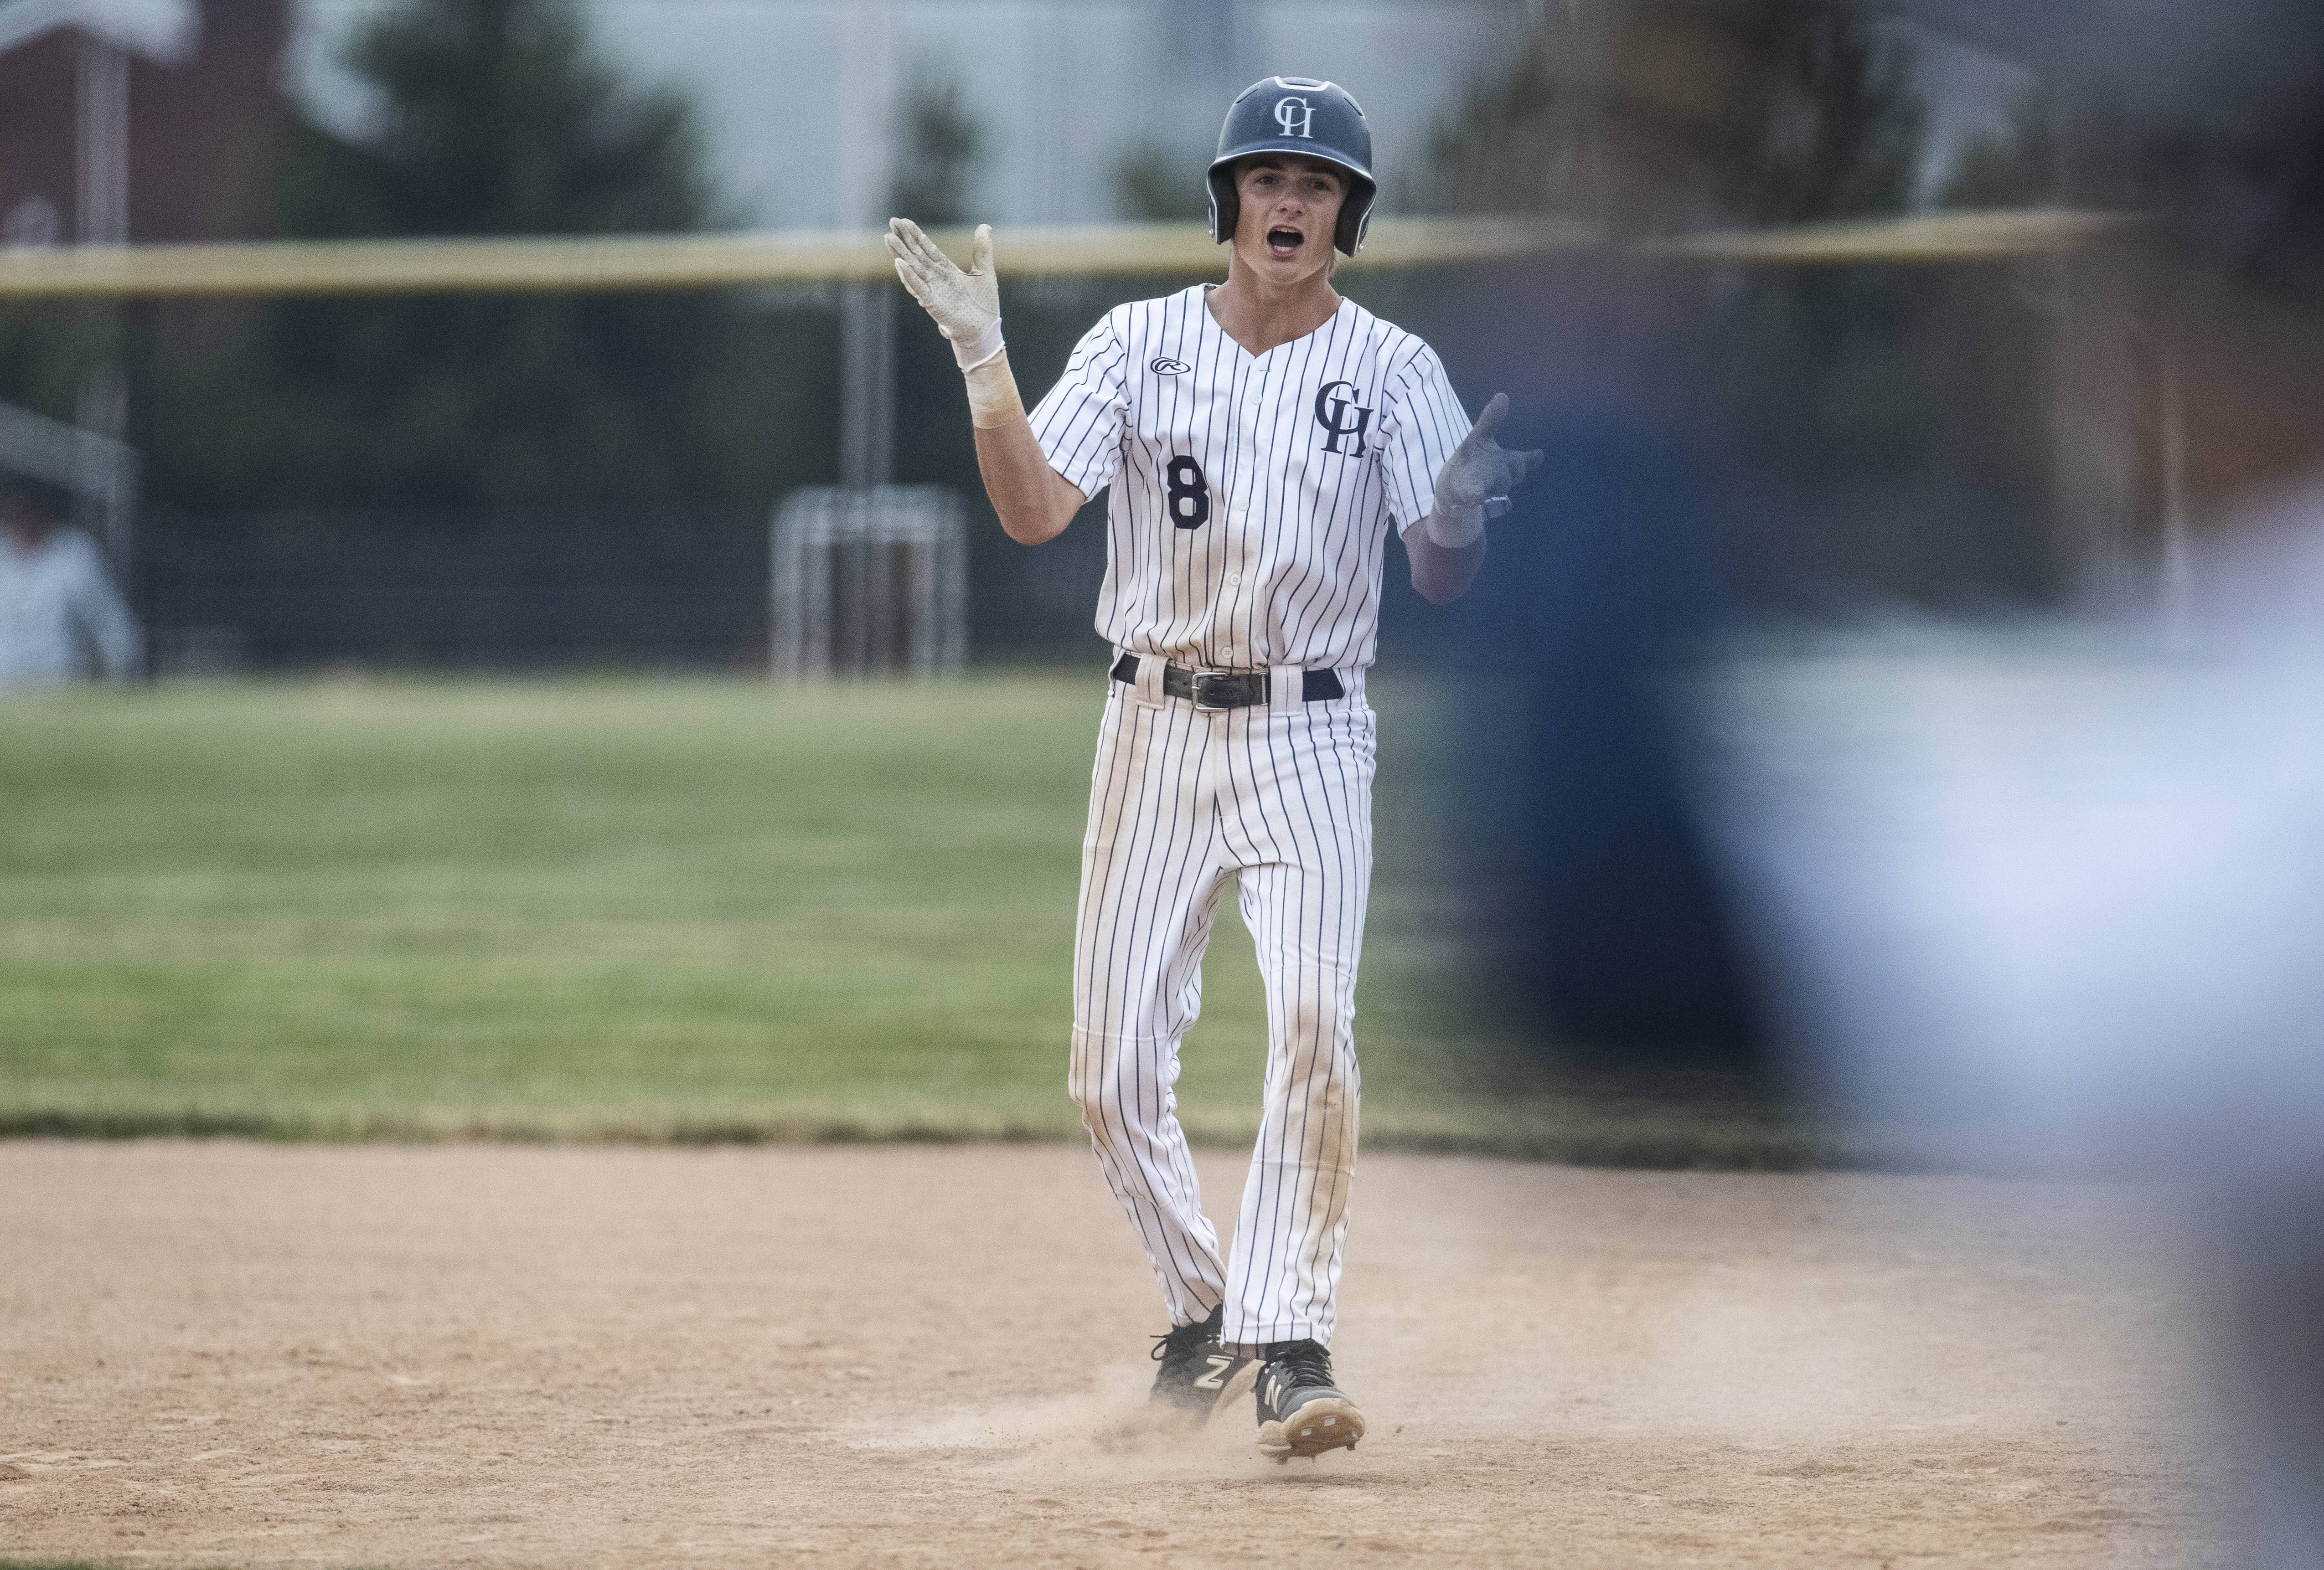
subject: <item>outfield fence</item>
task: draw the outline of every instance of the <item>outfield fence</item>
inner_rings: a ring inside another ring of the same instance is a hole
[[[766,672],[771,660],[770,529],[759,510],[531,508],[190,517],[164,513],[150,518],[133,577],[133,600],[149,629],[156,675],[198,676],[348,666],[463,670],[631,669]],[[969,554],[960,644],[935,663],[954,666],[964,653],[983,660],[1095,659],[1102,651],[1090,623],[1104,559],[1102,531],[1081,528],[1034,552],[988,537]]]
[[[765,670],[780,664],[767,511],[698,509],[547,509],[189,518],[157,510],[106,530],[151,631],[160,674],[359,665],[461,668],[640,667]],[[838,285],[844,295],[887,289],[891,274],[876,233],[846,234],[533,237],[21,250],[0,253],[0,301],[706,289]],[[1688,268],[1902,268],[2071,257],[2135,237],[2142,220],[2120,214],[2029,210],[1941,213],[1771,230],[1625,239],[1590,224],[1545,218],[1382,219],[1349,270],[1357,289],[1384,279],[1425,316],[1429,298],[1472,290],[1481,271],[1534,279],[1536,289],[1565,266]],[[950,484],[967,508],[964,616],[937,664],[1084,656],[1095,646],[1089,618],[1102,569],[1102,531],[1083,527],[1031,553],[998,537],[975,491],[973,464],[922,461],[916,473],[867,477]],[[1085,312],[1111,279],[1136,285],[1221,271],[1224,255],[1197,224],[1000,230],[1003,271],[1028,287],[1010,316],[1028,375],[1060,349],[1045,318]],[[874,400],[922,433],[952,417],[898,385]],[[775,308],[832,309],[812,292]],[[966,255],[967,233],[936,236],[954,255]],[[860,389],[839,400],[865,426]]]

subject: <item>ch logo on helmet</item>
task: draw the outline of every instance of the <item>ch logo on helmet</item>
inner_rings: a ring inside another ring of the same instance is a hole
[[[1315,418],[1327,434],[1322,451],[1346,455],[1360,455],[1364,453],[1363,437],[1372,409],[1352,405],[1353,382],[1335,380],[1320,389],[1314,406]],[[1341,441],[1353,437],[1353,447],[1342,449]],[[1334,397],[1335,390],[1345,389],[1350,396]],[[1352,424],[1347,418],[1352,413]]]
[[[1312,139],[1313,107],[1306,98],[1294,96],[1277,100],[1274,112],[1284,136]]]
[[[1187,363],[1164,355],[1150,362],[1149,370],[1157,375],[1175,375],[1185,373],[1192,369]]]

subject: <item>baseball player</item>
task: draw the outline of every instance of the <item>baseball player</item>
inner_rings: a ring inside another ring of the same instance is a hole
[[[1231,245],[1227,282],[1114,308],[1080,340],[1060,380],[1028,418],[1008,366],[989,225],[976,230],[972,269],[964,273],[908,220],[892,219],[887,243],[906,287],[936,320],[964,372],[982,473],[1005,531],[1025,545],[1055,537],[1089,498],[1110,487],[1108,557],[1096,627],[1114,646],[1084,842],[1074,960],[1070,1086],[1106,1178],[1145,1244],[1175,1327],[1157,1339],[1154,1400],[1206,1420],[1254,1365],[1260,1451],[1279,1460],[1356,1445],[1365,1419],[1334,1379],[1329,1354],[1359,1129],[1352,1009],[1369,880],[1375,719],[1365,700],[1389,523],[1397,525],[1419,592],[1441,604],[1466,591],[1484,555],[1483,525],[1543,455],[1505,452],[1490,438],[1508,405],[1497,396],[1472,427],[1430,347],[1335,293],[1333,252],[1359,250],[1376,195],[1367,122],[1352,96],[1327,81],[1274,76],[1248,87],[1230,107],[1209,176],[1213,239]],[[1200,1009],[1200,967],[1221,896],[1232,888],[1264,971],[1269,1025],[1262,1125],[1240,1203],[1231,1263],[1223,1258],[1174,1107],[1180,1042]]]

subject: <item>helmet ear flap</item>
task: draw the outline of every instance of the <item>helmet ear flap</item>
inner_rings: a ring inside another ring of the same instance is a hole
[[[1352,258],[1361,248],[1368,233],[1370,220],[1377,199],[1377,187],[1373,181],[1352,176],[1335,229],[1334,241],[1338,249]]]
[[[1239,219],[1239,197],[1236,190],[1232,166],[1210,171],[1208,181],[1211,231],[1215,243],[1224,243],[1231,240]]]

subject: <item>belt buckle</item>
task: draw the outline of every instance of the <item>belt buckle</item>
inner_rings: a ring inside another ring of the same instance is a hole
[[[1236,683],[1241,673],[1216,670],[1197,670],[1193,675],[1193,706],[1196,712],[1224,712],[1249,705],[1235,701]]]

